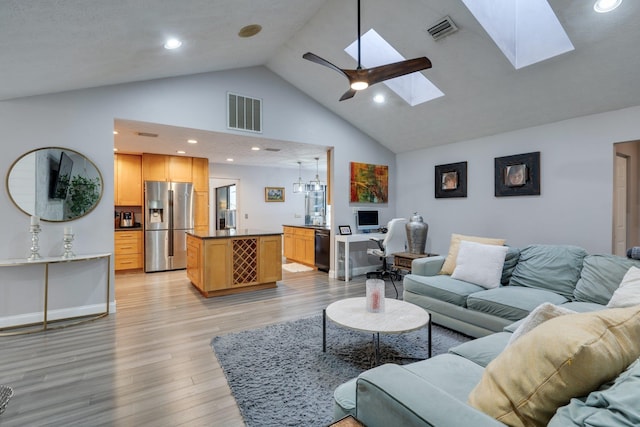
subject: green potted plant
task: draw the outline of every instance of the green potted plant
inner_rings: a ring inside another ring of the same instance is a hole
[[[88,178],[80,175],[76,175],[71,178],[71,180],[68,192],[69,208],[69,213],[68,218],[76,218],[83,215],[94,207],[100,197],[100,180],[98,177],[94,178]]]

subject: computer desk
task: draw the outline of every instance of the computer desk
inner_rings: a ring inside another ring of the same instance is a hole
[[[345,274],[345,282],[349,282],[349,259],[350,243],[365,242],[374,239],[384,240],[386,233],[359,233],[358,234],[344,235],[335,235],[334,260],[334,264],[336,271],[336,277],[338,277],[339,249],[340,242],[344,243],[344,248],[345,260],[344,264]]]

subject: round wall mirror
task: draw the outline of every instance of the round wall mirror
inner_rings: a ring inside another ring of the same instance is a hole
[[[88,158],[73,150],[57,147],[45,147],[28,152],[16,160],[9,170],[6,180],[7,191],[14,204],[21,210],[27,214],[37,216],[46,221],[70,221],[86,215],[96,207],[102,197],[103,189],[103,180],[99,170]]]

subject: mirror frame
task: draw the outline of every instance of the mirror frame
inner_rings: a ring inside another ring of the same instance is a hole
[[[63,147],[52,146],[38,148],[28,151],[13,162],[8,171],[5,180],[5,185],[7,193],[13,204],[22,212],[33,217],[37,212],[30,212],[18,204],[11,193],[11,190],[9,184],[11,174],[17,164],[31,154],[35,154],[41,151],[52,150],[59,150],[62,152],[72,153],[80,157],[90,164],[95,169],[100,186],[98,198],[91,207],[82,214],[70,218],[56,219],[52,219],[40,216],[41,221],[54,222],[69,222],[84,217],[93,211],[99,204],[102,199],[104,192],[104,180],[101,172],[92,160],[83,154],[75,150]]]

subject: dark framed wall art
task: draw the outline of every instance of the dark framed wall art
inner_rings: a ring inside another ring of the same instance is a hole
[[[527,153],[503,157],[495,158],[495,197],[513,196],[540,195],[540,152]]]
[[[435,166],[435,198],[442,198],[467,197],[467,161]]]

